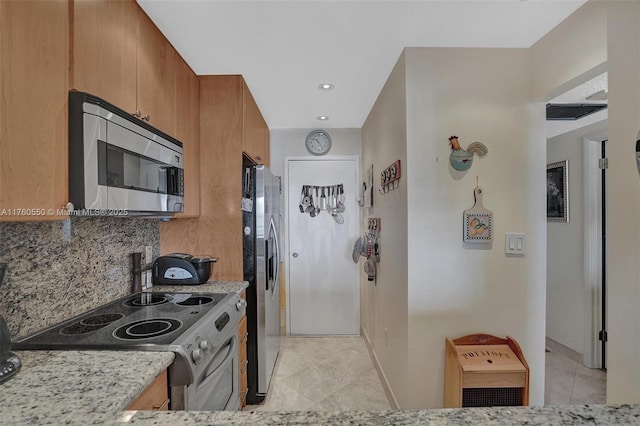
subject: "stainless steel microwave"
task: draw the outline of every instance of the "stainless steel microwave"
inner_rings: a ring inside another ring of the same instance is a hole
[[[184,168],[182,143],[148,124],[137,119],[102,99],[87,93],[71,91],[69,95],[69,195],[73,211],[80,212],[90,215],[114,215],[166,217],[184,211]]]

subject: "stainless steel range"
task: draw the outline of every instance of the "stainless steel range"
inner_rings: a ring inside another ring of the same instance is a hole
[[[18,350],[62,350],[75,349],[156,351],[175,352],[175,362],[169,367],[169,383],[171,390],[171,410],[239,410],[237,324],[244,313],[245,304],[237,294],[197,293],[139,293],[124,297],[94,310],[14,342],[12,348]]]

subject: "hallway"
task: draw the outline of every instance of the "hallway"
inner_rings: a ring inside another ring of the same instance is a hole
[[[270,411],[283,410],[326,411],[361,410],[366,411],[391,409],[366,346],[362,337],[283,337],[280,350],[265,403],[261,405],[246,406],[244,410],[263,410]]]
[[[560,405],[591,404],[606,404],[606,371],[587,368],[561,351],[552,346],[547,348],[551,351],[545,353],[545,406]]]

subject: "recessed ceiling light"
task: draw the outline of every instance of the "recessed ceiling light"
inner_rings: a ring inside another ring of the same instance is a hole
[[[331,90],[335,87],[333,84],[329,83],[323,83],[317,86],[321,90],[326,91]]]
[[[329,119],[329,117],[327,116],[318,116],[317,119],[323,121],[325,121]]]

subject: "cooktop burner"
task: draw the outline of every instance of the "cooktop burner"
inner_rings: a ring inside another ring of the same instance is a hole
[[[34,334],[14,343],[15,349],[59,349],[82,348],[103,348],[123,346],[131,346],[135,344],[148,344],[169,345],[183,333],[209,312],[215,309],[218,304],[229,295],[220,293],[162,293],[140,293],[126,296],[94,310]]]
[[[190,297],[184,301],[176,302],[178,305],[187,306],[202,305],[210,303],[214,301],[214,299],[210,297],[200,296],[193,296],[195,297]]]
[[[67,335],[75,335],[88,333],[99,330],[113,322],[125,317],[125,315],[121,313],[117,313],[113,314],[101,314],[92,316],[82,319],[79,321],[67,326],[60,330],[60,334]]]
[[[142,339],[146,339],[159,336],[170,333],[177,330],[182,326],[182,322],[177,320],[166,318],[156,318],[158,319],[146,320],[142,320],[127,324],[120,327],[113,332],[113,336],[120,339],[131,340]]]
[[[130,307],[143,307],[157,305],[169,302],[168,298],[162,294],[142,293],[142,294],[134,296],[124,302],[124,305]]]

